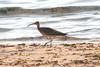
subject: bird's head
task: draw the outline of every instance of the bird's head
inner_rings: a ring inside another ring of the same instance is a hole
[[[33,24],[38,25],[39,25],[39,21],[37,21]]]
[[[39,21],[34,22],[36,23],[32,23],[27,26],[28,27],[32,25],[39,25]]]

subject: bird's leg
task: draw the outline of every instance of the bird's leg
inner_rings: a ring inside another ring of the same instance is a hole
[[[50,38],[51,39],[50,41],[51,43],[50,42],[50,47],[52,47],[52,41],[54,41]]]
[[[52,46],[52,41],[53,41],[50,37],[50,41],[49,41],[45,43],[45,45],[43,46],[45,46],[50,42],[51,42],[50,46],[51,44]]]

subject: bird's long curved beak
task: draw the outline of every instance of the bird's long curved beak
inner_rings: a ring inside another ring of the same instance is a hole
[[[31,24],[30,24],[26,27],[32,26],[30,25],[35,25],[33,23]]]

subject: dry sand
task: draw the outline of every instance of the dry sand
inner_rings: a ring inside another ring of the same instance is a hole
[[[52,47],[48,46],[44,46],[39,44],[26,44],[22,43],[24,44],[11,45],[7,45],[3,44],[3,46],[1,43],[0,48],[0,67],[100,67],[100,49],[100,44],[96,44],[90,43],[86,44],[86,43],[68,44],[63,44],[53,45]],[[99,56],[95,57],[93,56],[98,55],[99,55]]]

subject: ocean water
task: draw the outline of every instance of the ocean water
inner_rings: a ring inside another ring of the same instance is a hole
[[[64,33],[68,33],[68,36],[72,37],[81,38],[99,39],[100,39],[100,4],[99,6],[100,2],[99,0],[58,0],[60,1],[56,0],[0,0],[0,43],[10,43],[27,42],[32,42],[45,41],[42,36],[38,31],[35,25],[28,27],[26,26],[37,21],[40,21],[41,27],[50,27],[57,30],[62,32]],[[36,40],[37,39],[39,40]]]

